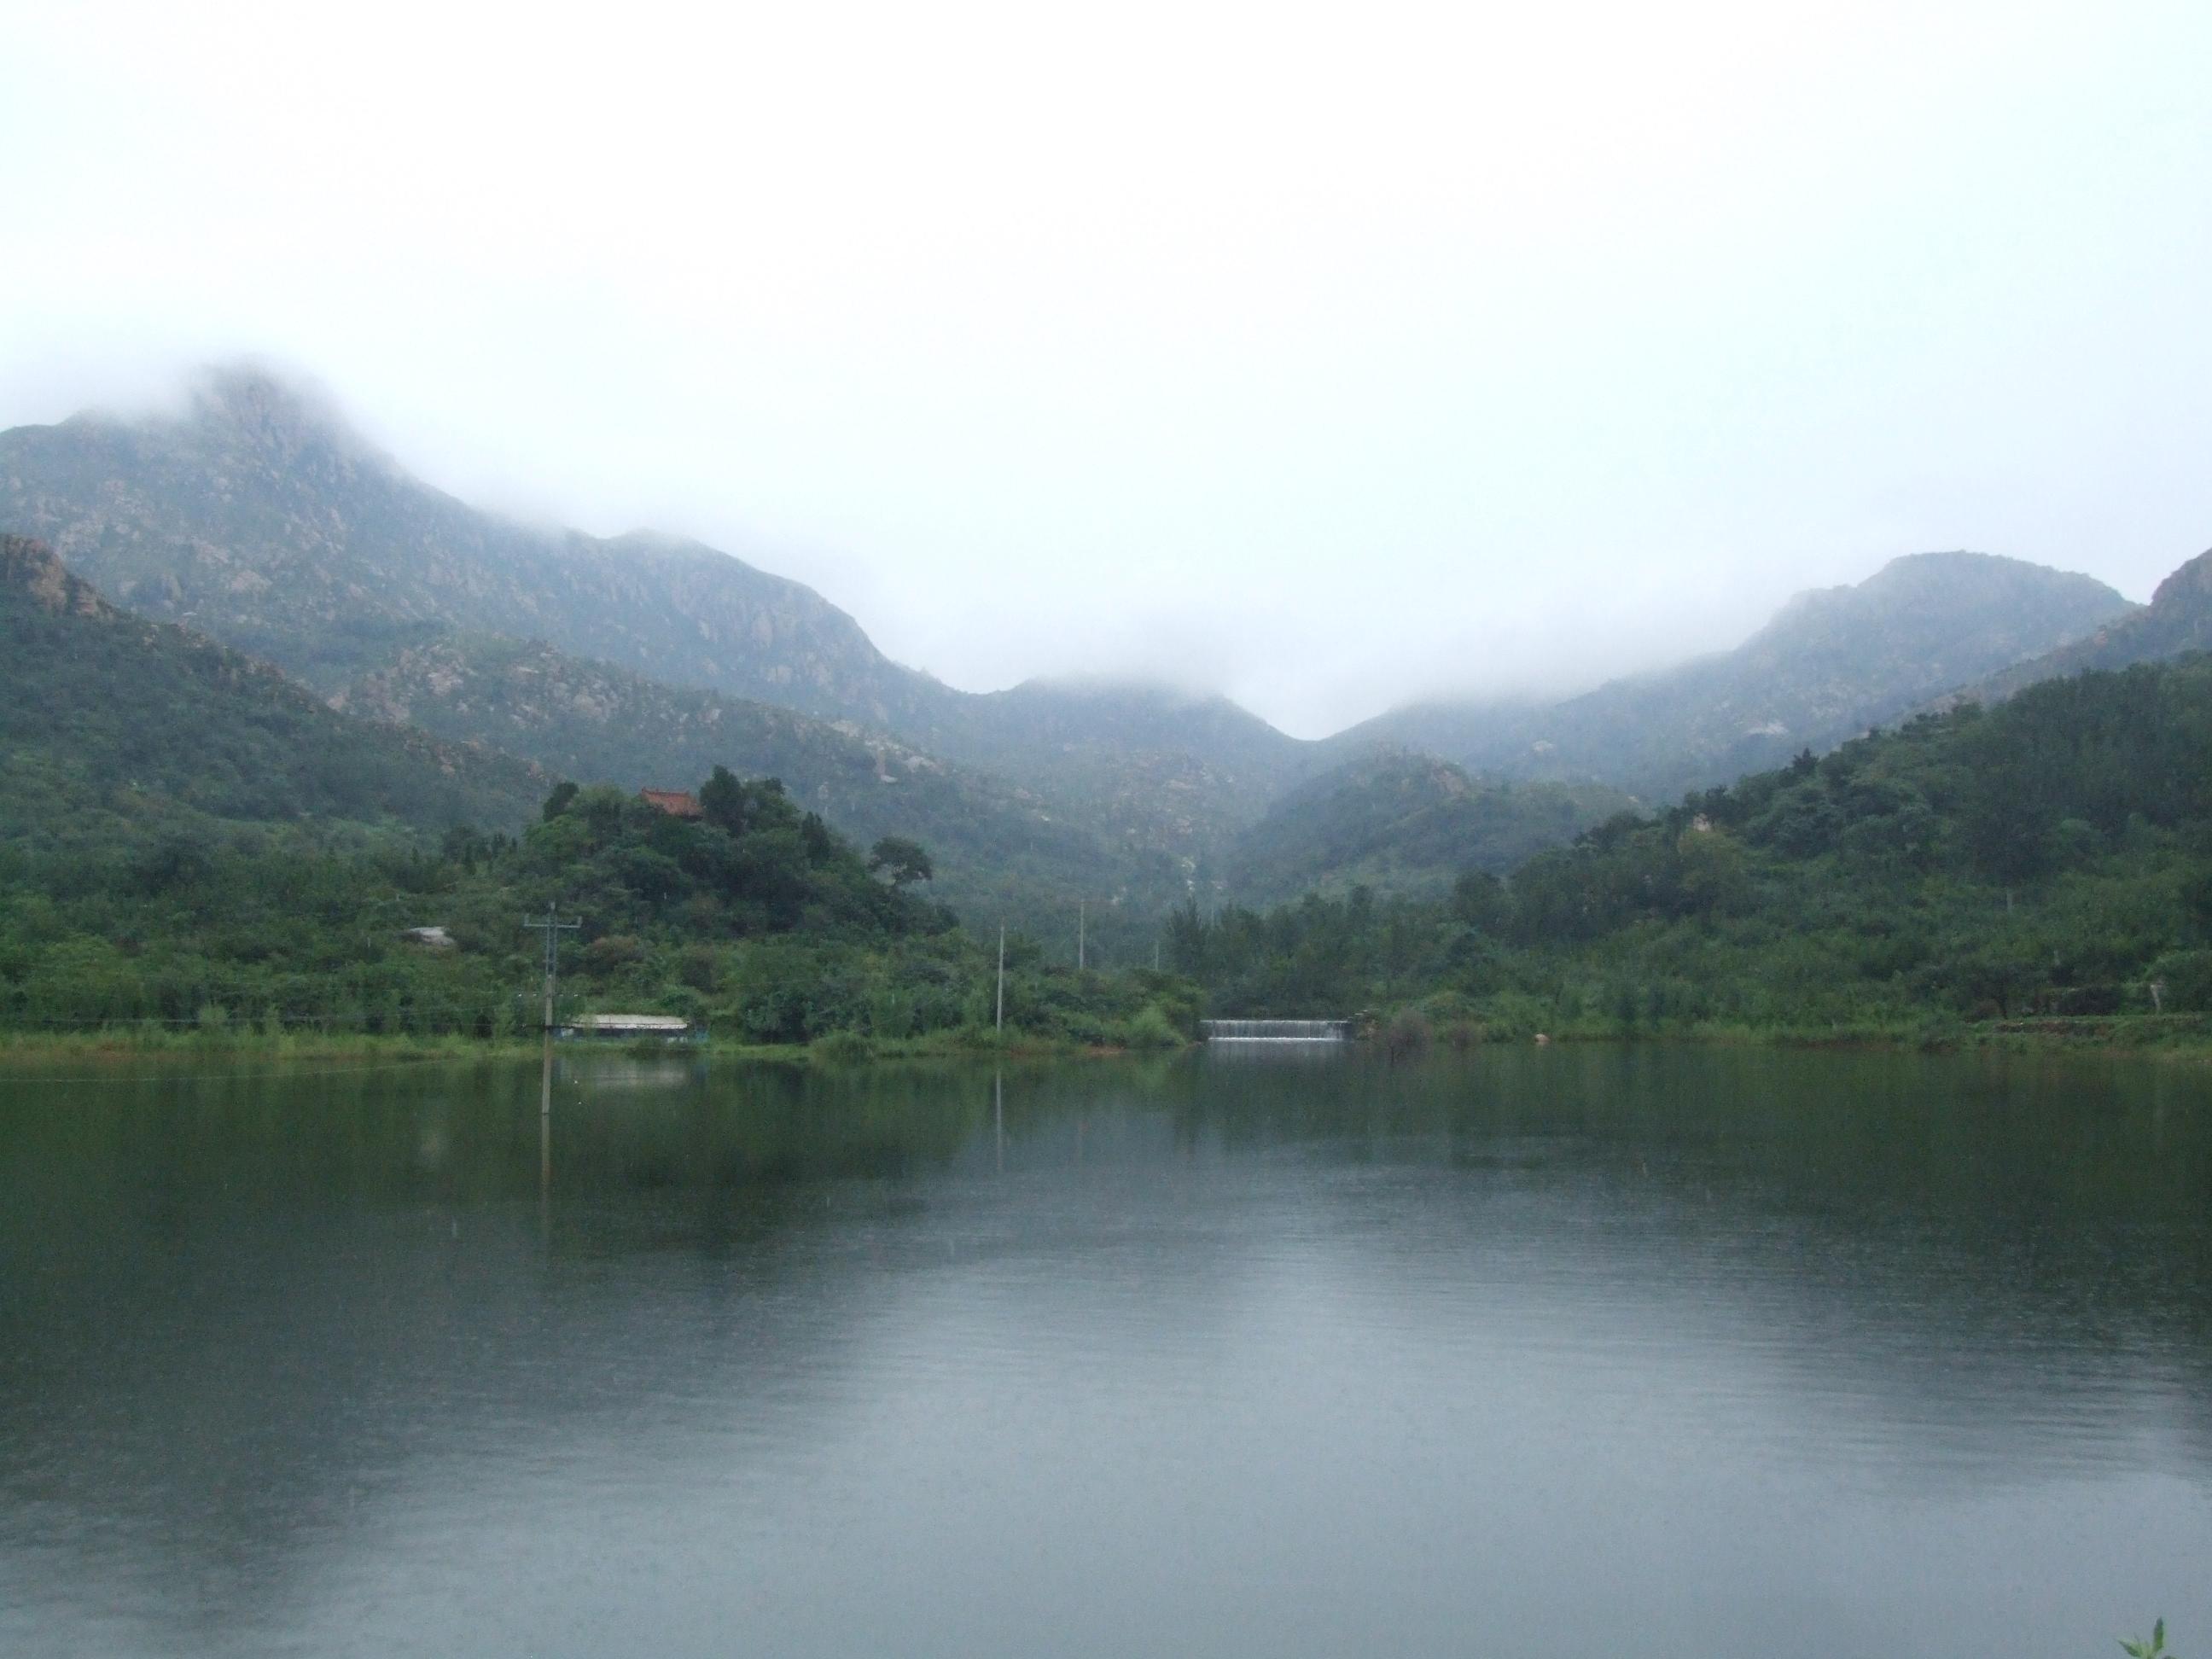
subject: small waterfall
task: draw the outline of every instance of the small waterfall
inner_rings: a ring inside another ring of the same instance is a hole
[[[1351,1021],[1342,1019],[1218,1019],[1200,1022],[1208,1042],[1340,1042],[1348,1039]]]

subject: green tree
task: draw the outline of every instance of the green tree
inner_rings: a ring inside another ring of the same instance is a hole
[[[926,882],[933,878],[933,872],[928,853],[919,842],[905,837],[887,836],[876,841],[868,857],[868,868],[872,873],[884,873],[894,887],[901,889],[915,882]]]

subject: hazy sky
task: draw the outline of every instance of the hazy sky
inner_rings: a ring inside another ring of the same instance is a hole
[[[1430,688],[1563,687],[1735,640],[1793,590],[1862,578],[1898,552],[1973,546],[2095,573],[2137,599],[2212,536],[2212,5],[2027,3],[1625,5],[805,4],[514,9],[0,3],[0,425],[151,394],[193,362],[248,352],[307,369],[408,465],[469,498],[611,531],[646,524],[699,535],[821,587],[894,655],[975,690],[1068,670],[1135,671],[1222,687],[1294,732],[1317,734]]]

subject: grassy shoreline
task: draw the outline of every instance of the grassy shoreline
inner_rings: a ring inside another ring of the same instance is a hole
[[[385,1060],[535,1060],[543,1050],[536,1034],[491,1039],[458,1035],[274,1032],[238,1024],[215,1032],[198,1028],[120,1024],[67,1030],[0,1029],[0,1064],[67,1060],[93,1063],[167,1057],[183,1060],[233,1057],[272,1061]],[[1111,1057],[1135,1049],[1016,1033],[979,1039],[973,1032],[950,1031],[917,1038],[881,1041],[842,1033],[807,1044],[757,1044],[715,1038],[698,1047],[563,1042],[555,1051],[562,1057],[620,1055],[665,1058],[699,1057],[753,1062],[831,1066],[889,1060]]]
[[[1625,1030],[1591,1024],[1566,1024],[1543,1033],[1486,1030],[1478,1020],[1439,1024],[1401,1017],[1380,1025],[1367,1047],[1401,1055],[1431,1048],[1461,1051],[1536,1043],[1820,1048],[1931,1053],[1980,1050],[2102,1053],[2191,1064],[2212,1064],[2212,1016],[2170,1015],[2024,1018],[1976,1023],[1937,1021],[1808,1027],[1759,1027],[1716,1024]],[[64,1031],[0,1030],[0,1065],[81,1060],[94,1066],[127,1060],[237,1058],[270,1062],[526,1060],[541,1053],[538,1038],[267,1031],[241,1025],[221,1030],[120,1025]],[[908,1060],[1112,1058],[1140,1052],[1132,1048],[1045,1036],[951,1030],[914,1038],[884,1041],[842,1032],[805,1044],[757,1044],[717,1039],[698,1048],[562,1046],[560,1053],[703,1058],[828,1068]]]

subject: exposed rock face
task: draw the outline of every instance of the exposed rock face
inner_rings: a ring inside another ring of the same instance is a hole
[[[2179,614],[2191,612],[2200,621],[2212,615],[2212,549],[2185,563],[2163,580],[2154,592],[2150,608],[2153,613]]]
[[[0,586],[19,590],[33,604],[46,611],[95,617],[108,613],[110,609],[94,588],[76,577],[45,544],[24,536],[0,535]]]

